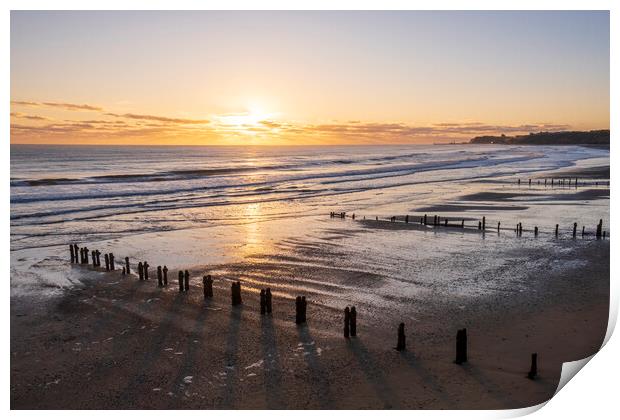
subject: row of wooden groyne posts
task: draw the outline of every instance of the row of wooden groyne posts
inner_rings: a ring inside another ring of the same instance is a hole
[[[72,264],[92,265],[93,269],[101,267],[100,258],[101,253],[98,249],[93,251],[85,247],[80,247],[76,244],[70,244],[70,255]],[[357,336],[357,313],[355,305],[344,309],[344,321],[343,336],[347,339]],[[456,356],[454,362],[460,365],[468,361],[467,352],[467,329],[458,329],[456,337]],[[296,313],[295,320],[296,325],[306,324],[307,320],[307,301],[305,296],[297,296],[295,302]],[[260,291],[260,315],[271,314],[273,306],[271,289],[269,287]],[[231,305],[236,306],[242,304],[241,285],[239,281],[233,281],[231,285]],[[406,351],[405,323],[400,323],[397,330],[397,343],[394,349],[400,352]],[[178,277],[179,293],[185,293],[189,291],[189,270],[179,270]],[[213,298],[213,280],[211,275],[204,275],[202,280],[204,300]],[[158,287],[168,287],[168,269],[166,265],[157,267]],[[147,261],[137,263],[139,281],[149,281],[149,265]],[[105,253],[104,258],[106,271],[116,271],[114,253]],[[537,375],[537,353],[532,353],[531,358],[531,364],[527,377],[534,380]],[[129,257],[125,257],[122,272],[123,276],[131,274]]]
[[[573,178],[569,178],[567,179],[563,178],[559,179],[549,178],[551,179],[544,178],[541,184],[541,179],[537,179],[535,185],[541,185],[555,187],[555,186],[564,187],[573,187],[577,188],[578,185],[585,186],[589,185],[600,186],[610,185],[610,181],[581,181],[576,177],[573,182]],[[530,177],[527,182],[529,187],[532,185],[532,180]],[[517,185],[522,185],[521,179],[517,179]]]
[[[465,219],[460,219],[460,222],[454,223],[450,223],[448,218],[441,219],[442,216],[434,215],[432,220],[425,214],[419,217],[419,225],[438,227],[454,227],[464,229],[472,227],[465,225]],[[605,239],[608,233],[603,230],[603,222],[600,218],[594,234],[597,239]],[[486,217],[484,216],[478,221],[477,230],[484,232],[488,231],[486,224]],[[330,218],[344,218],[349,217],[346,212],[330,212]],[[522,236],[523,230],[522,222],[518,222],[513,230],[519,237]],[[415,223],[414,220],[417,220],[417,216],[410,217],[408,214],[403,217],[404,224]],[[579,223],[575,222],[572,227],[572,237],[577,238],[578,224]],[[584,237],[592,234],[586,231],[586,227],[582,225],[581,236]],[[556,223],[554,232],[555,238],[559,237],[560,232],[559,227]],[[539,230],[538,226],[534,226],[533,233],[536,238],[539,234]],[[501,228],[501,222],[497,221],[497,232],[499,235]],[[397,222],[397,216],[392,216],[388,219],[392,222]],[[350,217],[356,221],[356,216],[353,212]],[[379,217],[375,215],[375,220],[379,222]],[[365,215],[362,220],[366,220]]]

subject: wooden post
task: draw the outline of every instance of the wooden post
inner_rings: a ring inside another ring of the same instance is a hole
[[[405,327],[404,323],[400,323],[398,329],[398,336],[396,350],[398,351],[402,351],[406,350],[406,344]]]
[[[97,263],[97,267],[100,267],[101,265],[100,258],[101,252],[98,250],[96,250],[96,257]]]
[[[464,219],[462,219],[461,228],[464,228]]]
[[[448,218],[445,218],[444,221],[444,226],[447,227],[448,225]]]
[[[599,221],[599,224],[597,225],[596,236],[597,239],[600,239],[602,235],[602,224],[603,222],[601,218]]]
[[[356,337],[356,310],[355,306],[352,306],[350,312],[350,333],[352,337]]]
[[[538,228],[539,227],[535,226],[534,231],[534,236],[537,237],[538,235]]]
[[[582,239],[585,235],[585,226],[582,226]]]
[[[167,266],[164,266],[162,272],[163,270],[163,285],[166,286],[167,286],[168,282],[168,280],[167,276],[168,270]]]
[[[344,337],[349,339],[350,335],[350,310],[348,306],[344,309]]]
[[[462,329],[457,331],[456,349],[456,356],[455,363],[460,365],[467,362],[467,338],[466,329]]]
[[[479,221],[478,226],[478,230],[481,230],[482,228],[482,223],[483,222]]]
[[[144,279],[143,266],[142,262],[139,262],[138,264],[138,268],[139,280],[143,280]],[[107,261],[107,253],[105,256]]]
[[[531,356],[531,365],[530,370],[527,375],[529,379],[535,379],[537,375],[537,353],[532,353]]]
[[[188,270],[185,270],[184,275],[184,290],[186,293],[189,289],[189,278],[190,278]]]
[[[306,298],[307,297],[303,296],[301,298],[302,307],[301,305],[301,313],[302,317],[301,318],[303,323],[306,323],[307,319],[306,317],[307,315],[307,303]]]
[[[409,215],[406,215],[405,218],[405,223],[408,224],[409,222]]]
[[[75,252],[74,247],[71,243],[69,246],[70,250],[71,263],[75,263]]]
[[[426,225],[427,225],[427,215],[426,213],[423,217],[423,224]]]
[[[260,311],[261,315],[264,315],[266,312],[266,299],[265,290],[263,289],[261,289],[260,294]],[[206,293],[205,291],[205,295],[206,297]]]
[[[79,248],[77,244],[75,244],[73,245],[74,249],[75,263],[78,263]]]
[[[96,268],[97,266],[96,255],[96,251],[92,250],[94,251],[91,251],[91,255],[93,268]]]
[[[157,266],[157,271],[158,287],[163,287],[163,277],[162,268],[161,266]]]
[[[437,220],[437,215],[434,215],[434,217],[433,226],[437,226],[437,222],[438,218]]]
[[[296,311],[295,323],[297,324],[301,324],[301,296],[297,296],[296,299],[295,303]]]
[[[483,215],[482,222],[482,230],[485,230],[486,221],[486,217],[484,216]]]
[[[529,186],[531,186],[531,179],[529,179]]]
[[[573,238],[576,238],[577,224],[575,221],[573,228]]]
[[[213,297],[213,287],[212,289],[213,281],[210,274],[206,276],[203,276],[203,281],[204,295],[205,299]]]
[[[555,236],[557,239],[559,232],[559,224],[556,224],[555,229]]]
[[[127,274],[130,274],[130,268],[129,257],[125,257],[125,261],[126,271]]]
[[[498,235],[500,232],[500,228],[501,222],[498,221],[497,230]]]
[[[553,188],[554,184],[554,180],[552,177],[551,181],[551,185]]]
[[[144,279],[147,280],[149,279],[149,275],[148,271],[149,265],[147,261],[144,261],[143,265]]]
[[[184,278],[183,271],[179,270],[178,274],[179,292],[183,292],[184,290]]]
[[[520,185],[520,179],[518,179],[518,185]]]
[[[84,249],[84,264],[88,264],[89,262],[88,260],[89,250],[86,246]]]
[[[544,181],[544,185],[546,188],[547,184],[547,179],[545,179]]]
[[[105,263],[106,267],[106,271],[109,271],[110,269],[110,263],[109,254],[106,253],[104,256]]]
[[[269,314],[273,313],[272,312],[272,294],[270,289],[269,286],[266,290],[266,312]]]
[[[122,275],[125,276],[126,274],[126,270],[124,266],[122,268]]]
[[[109,255],[110,261],[110,267],[111,271],[115,271],[115,258],[113,254],[114,253],[110,253]]]
[[[605,239],[606,235],[606,231],[603,231],[602,236],[603,239]]]

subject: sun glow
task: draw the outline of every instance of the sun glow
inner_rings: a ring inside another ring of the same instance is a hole
[[[244,112],[218,115],[214,117],[219,129],[226,131],[242,132],[248,134],[256,134],[258,129],[263,126],[262,122],[268,120],[274,116],[274,113],[265,112],[263,109],[256,107],[249,107],[247,111]]]

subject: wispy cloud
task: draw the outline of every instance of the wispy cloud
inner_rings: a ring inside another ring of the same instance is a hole
[[[33,120],[42,121],[46,121],[50,120],[50,118],[38,115],[31,115],[18,112],[12,112],[11,111],[10,116],[16,118]]]
[[[12,100],[11,105],[19,106],[36,107],[44,107],[59,108],[72,111],[103,111],[102,107],[85,104],[78,104],[59,102],[42,102],[22,101]]]
[[[111,116],[119,118],[125,118],[139,120],[143,120],[156,121],[165,123],[182,124],[207,124],[211,121],[202,119],[187,119],[167,117],[161,116],[147,115],[128,113],[124,114],[106,113],[105,115]]]

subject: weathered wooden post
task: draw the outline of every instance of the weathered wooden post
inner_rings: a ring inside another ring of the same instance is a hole
[[[582,226],[582,239],[585,235],[585,226]]]
[[[487,217],[483,216],[482,221],[482,230],[485,230],[486,228],[486,218]]]
[[[482,228],[482,223],[480,220],[478,223],[478,230],[481,230]]]
[[[110,261],[110,267],[111,271],[115,271],[115,258],[113,254],[114,253],[110,253],[109,255]]]
[[[138,268],[139,280],[143,280],[144,278],[144,274],[142,261],[138,263]],[[107,261],[107,255],[105,255],[106,259]]]
[[[573,228],[573,238],[576,238],[577,224],[575,221]]]
[[[168,280],[167,276],[168,270],[167,266],[164,266],[162,272],[163,270],[163,285],[166,286],[167,286],[168,282]]]
[[[263,289],[261,289],[260,294],[260,311],[261,315],[264,315],[266,312],[266,299],[265,290]],[[205,291],[205,295],[206,297],[206,293]]]
[[[124,266],[122,268],[122,275],[125,276],[126,274],[126,270]]]
[[[97,266],[96,255],[96,251],[92,250],[94,251],[91,251],[91,255],[93,268],[96,268]]]
[[[423,224],[426,225],[427,225],[427,214],[424,214],[423,219]]]
[[[467,338],[466,329],[462,329],[457,331],[456,349],[456,356],[455,363],[460,365],[467,362]]]
[[[523,223],[519,222],[519,236],[522,236],[522,224]]]
[[[537,237],[538,235],[538,228],[539,227],[535,226],[534,231],[534,236]]]
[[[603,231],[602,236],[603,239],[605,239],[606,235],[606,231]]]
[[[406,350],[406,342],[405,329],[405,325],[404,323],[400,323],[398,329],[398,336],[396,350],[398,351],[402,351]]]
[[[348,306],[344,309],[344,336],[345,338],[349,338],[350,334],[350,310]]]
[[[408,224],[409,222],[409,215],[406,215],[405,218],[405,223]]]
[[[77,244],[75,244],[73,245],[74,251],[75,263],[78,263],[79,248]]]
[[[546,188],[547,184],[547,179],[545,179],[544,181],[544,185]]]
[[[518,185],[520,185],[520,179],[518,179]]]
[[[557,238],[559,234],[559,224],[556,224],[555,227],[555,237]]]
[[[147,280],[149,279],[149,275],[148,271],[149,265],[147,261],[144,261],[143,264],[144,279]]]
[[[352,337],[356,337],[356,329],[357,331],[356,324],[356,310],[355,306],[352,306],[350,312],[350,333]]]
[[[551,185],[553,188],[554,184],[554,180],[552,177],[551,181]]]
[[[295,323],[297,324],[301,324],[301,296],[297,296],[296,299],[295,304],[296,312]]]
[[[499,235],[500,231],[500,228],[501,222],[498,221],[497,228],[497,232]]]
[[[184,290],[184,275],[182,270],[179,270],[178,274],[179,292],[183,292]]]
[[[161,266],[157,266],[157,271],[158,287],[163,287],[163,277],[162,268]]]
[[[89,262],[89,250],[86,246],[84,249],[84,264],[88,264]]]
[[[186,293],[189,289],[189,280],[190,276],[188,270],[185,270],[184,275],[184,290]]]
[[[434,215],[434,217],[433,226],[437,226],[437,215]]]
[[[203,281],[204,295],[205,299],[208,298],[213,297],[213,289],[212,287],[213,281],[210,274],[206,276],[203,276]]]
[[[600,239],[602,235],[602,224],[603,222],[601,218],[599,221],[599,224],[597,225],[596,236],[597,239]]]
[[[130,268],[129,257],[125,257],[125,263],[126,273],[129,274],[130,274]]]
[[[444,226],[447,227],[448,227],[448,220],[447,216],[444,220]]]
[[[100,267],[101,265],[100,258],[101,252],[98,250],[96,250],[96,257],[97,263],[97,267]]]
[[[303,296],[301,298],[301,318],[303,323],[306,323],[307,319],[306,317],[307,315],[307,303],[306,298],[307,297]]]
[[[529,179],[529,186],[531,186],[531,179]]]
[[[266,290],[266,312],[269,314],[273,313],[272,312],[272,294],[270,289],[269,286]]]
[[[107,252],[105,255],[104,253],[104,258],[106,267],[106,271],[109,271],[110,269],[110,262],[109,255]]]
[[[75,261],[75,252],[74,247],[71,243],[69,246],[70,249],[71,263],[74,263]]]
[[[537,353],[532,353],[531,356],[531,365],[530,370],[527,375],[529,379],[535,379],[537,375]]]
[[[462,219],[461,226],[461,228],[464,228],[464,219]]]

